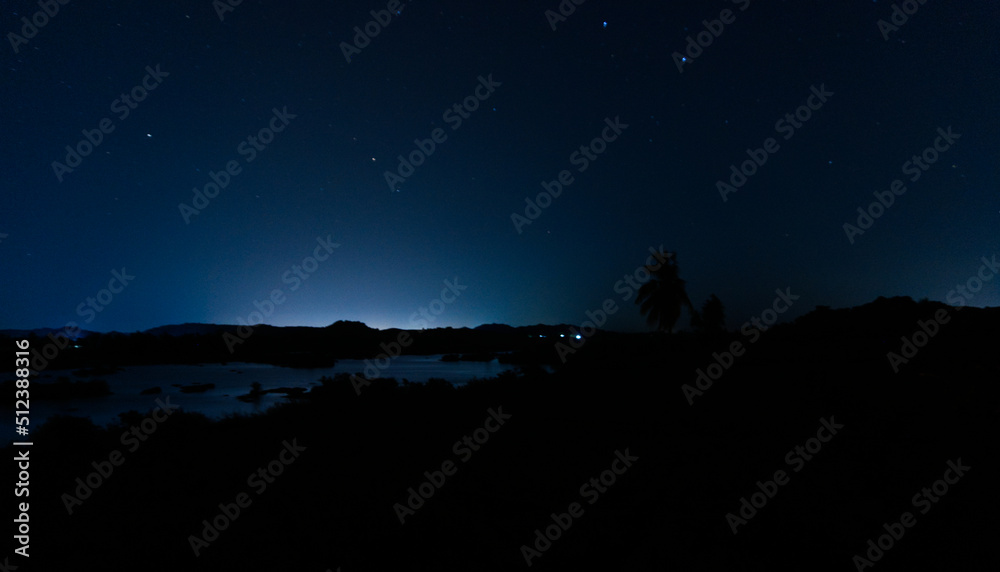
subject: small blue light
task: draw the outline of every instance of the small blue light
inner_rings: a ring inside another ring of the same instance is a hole
[[[603,24],[603,28],[607,28],[607,24],[608,25],[606,21],[604,21]]]

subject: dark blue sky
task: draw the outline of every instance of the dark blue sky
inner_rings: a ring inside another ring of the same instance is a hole
[[[892,3],[863,1],[633,3],[589,0],[552,28],[545,14],[560,2],[409,2],[348,64],[343,49],[387,2],[244,2],[220,18],[209,0],[170,3],[70,2],[24,43],[12,38],[39,9],[37,2],[6,2],[0,22],[5,36],[0,94],[2,193],[0,198],[1,328],[60,327],[73,320],[85,329],[131,331],[180,322],[236,323],[276,289],[282,290],[268,324],[322,326],[344,318],[378,327],[419,327],[412,315],[442,296],[445,280],[457,282],[430,327],[582,322],[609,297],[621,308],[604,327],[628,331],[646,329],[641,316],[615,283],[644,263],[652,246],[676,252],[691,299],[699,306],[711,292],[721,297],[733,328],[770,307],[778,287],[800,296],[783,320],[824,305],[852,306],[893,294],[942,300],[1000,249],[996,232],[1000,208],[997,102],[1000,49],[995,2],[929,0],[885,39],[876,22],[892,16]],[[778,147],[739,190],[722,199],[716,185],[770,137]],[[516,230],[512,217],[565,169],[574,179],[531,224]],[[908,187],[863,234],[849,241],[844,229],[898,178]],[[733,10],[718,36],[679,72],[673,56],[725,9]],[[435,133],[441,142],[393,193],[384,175]],[[959,135],[914,182],[906,163],[924,152],[948,126]],[[181,211],[229,162],[235,174],[199,214],[185,218]],[[101,141],[70,173],[52,167],[106,118]],[[585,167],[574,153],[600,135],[615,117],[627,126]],[[816,107],[793,133],[778,121],[810,102]],[[96,298],[122,268],[135,278],[111,297]],[[1000,306],[995,280],[968,302],[978,306]],[[119,98],[144,82],[152,88],[132,109]],[[269,125],[281,128],[266,145],[247,140]],[[292,268],[316,253],[329,257],[299,273]],[[452,107],[465,101],[477,108],[459,122]],[[318,236],[340,246],[319,252]],[[830,93],[820,105],[811,88]],[[491,90],[476,87],[492,74]]]

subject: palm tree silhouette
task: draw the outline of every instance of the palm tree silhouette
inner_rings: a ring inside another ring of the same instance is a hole
[[[650,326],[655,326],[657,330],[671,332],[680,315],[682,307],[687,307],[694,315],[695,311],[686,293],[684,280],[680,279],[675,253],[666,253],[665,261],[645,267],[651,278],[640,287],[637,294],[636,303],[640,305],[640,313],[646,316],[647,322]]]

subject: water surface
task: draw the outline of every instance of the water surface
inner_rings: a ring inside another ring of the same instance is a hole
[[[219,419],[228,414],[261,412],[277,403],[287,401],[283,394],[266,394],[256,403],[243,403],[235,397],[248,393],[252,383],[259,382],[264,390],[285,387],[310,388],[318,384],[321,376],[333,377],[337,373],[358,373],[365,369],[365,360],[339,360],[334,367],[311,369],[293,369],[264,364],[233,362],[226,364],[130,366],[117,373],[90,377],[77,377],[69,371],[45,370],[40,378],[32,378],[32,384],[52,383],[60,376],[67,376],[73,381],[103,379],[108,382],[112,395],[101,397],[63,401],[31,401],[30,416],[31,426],[36,428],[52,415],[63,414],[88,417],[99,426],[118,420],[118,413],[134,410],[144,413],[157,406],[156,399],[170,398],[170,403],[181,406],[183,410],[202,413],[210,418]],[[422,383],[431,378],[441,378],[456,385],[463,385],[473,378],[493,377],[517,366],[492,362],[441,362],[440,355],[422,356],[403,355],[391,360],[387,368],[379,371],[380,377]],[[182,393],[176,385],[188,385],[194,383],[210,383],[216,386],[202,393]],[[154,395],[140,395],[141,390],[159,386],[163,393]],[[7,421],[9,430],[14,431],[13,421]]]

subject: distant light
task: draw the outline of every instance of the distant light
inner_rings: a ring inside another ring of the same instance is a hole
[[[558,335],[562,338],[566,336],[563,334]]]
[[[145,134],[147,135],[147,138],[151,138],[153,136],[149,133]]]
[[[577,339],[581,339],[582,337],[582,335],[578,334],[574,337]]]
[[[607,28],[607,24],[608,25],[606,21],[604,21],[603,24],[603,28]]]

